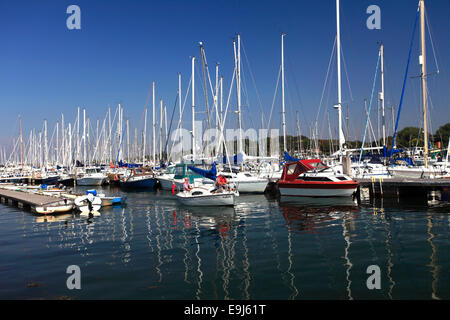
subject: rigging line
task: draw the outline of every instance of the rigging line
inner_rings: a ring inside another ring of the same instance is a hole
[[[317,138],[316,136],[317,141],[323,137],[324,135],[325,125],[325,121],[326,115],[328,112],[327,108],[324,108],[325,111],[323,116],[320,134],[320,136],[317,131]],[[331,91],[331,86],[332,85],[328,86],[328,92],[325,105],[328,105],[330,99]],[[335,70],[333,67],[330,75],[330,79],[333,77]],[[333,65],[334,67],[334,64]],[[318,131],[318,128],[317,129]]]
[[[272,128],[272,123],[271,125],[273,109],[274,107],[277,94],[279,82],[281,74],[281,64],[280,66],[278,76],[278,77],[275,90],[273,99],[272,104],[270,115],[268,121],[267,129],[268,128]]]
[[[260,109],[261,112],[263,116],[263,121],[266,117],[259,92],[257,88],[252,69],[247,55],[246,52],[242,39],[241,40],[241,45],[243,49],[244,55],[246,59],[249,70],[250,75],[255,89],[259,105]]]
[[[394,150],[396,139],[399,121],[400,116],[401,108],[403,101],[406,84],[410,63],[413,45],[416,28],[419,15],[420,11],[420,2],[417,8],[416,17],[414,24],[412,35],[410,43],[410,47],[408,56],[408,60],[404,78],[403,86],[401,96],[400,102],[398,110],[396,122],[393,137],[391,149]]]
[[[185,107],[190,90],[192,82],[192,76],[191,76],[189,81],[184,100],[181,113],[181,117],[182,117],[184,112]],[[180,130],[181,128],[182,122],[182,118],[179,118],[178,124],[176,132],[176,136],[172,144],[171,151],[171,156],[170,154],[171,158],[173,153],[173,148],[175,143],[178,139],[179,133],[181,134]],[[181,136],[180,137],[181,139]]]
[[[322,93],[319,105],[318,110],[316,117],[316,123],[318,120],[319,116],[322,105],[324,95],[325,91],[326,85],[328,81],[329,74],[331,66],[336,48],[336,35],[335,38],[331,55],[329,60],[327,72],[324,82],[323,88],[322,89]]]
[[[346,76],[347,83],[349,88],[350,98],[351,100],[349,101],[354,101],[353,96],[350,84],[348,72],[345,60],[342,46],[341,46],[342,62],[343,60],[344,69]]]
[[[294,87],[299,101],[300,109],[305,120],[305,122],[309,122],[309,117],[305,114],[303,101],[302,100],[299,88],[298,89],[298,84],[297,79],[294,72],[290,72],[289,74],[290,74],[294,81]],[[290,70],[294,70],[292,61],[291,61],[290,57],[289,52],[286,54]]]
[[[178,97],[178,93],[177,91],[173,110],[168,131],[169,132],[171,131],[173,119],[174,117],[175,111],[177,108]],[[169,160],[168,151],[167,146],[168,148],[168,137],[167,137],[164,149],[166,154],[167,160]],[[167,122],[166,125],[167,127]]]
[[[435,51],[434,42],[432,37],[431,28],[429,22],[428,13],[427,15],[427,11],[425,8],[425,20],[426,22],[431,44],[432,49],[435,62],[437,70],[436,73],[439,74],[439,67],[437,59],[437,56]]]
[[[373,97],[375,89],[376,82],[378,71],[381,55],[381,51],[379,51],[377,62],[376,69],[373,82],[371,95],[370,99],[369,108],[367,115],[366,126],[364,132],[363,140],[362,143],[359,158],[359,164],[361,161],[365,140],[366,138],[367,128],[370,116],[371,106],[372,108]]]

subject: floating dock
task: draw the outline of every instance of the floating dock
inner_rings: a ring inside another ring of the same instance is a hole
[[[63,197],[50,196],[27,192],[0,188],[0,200],[2,204],[16,205],[20,208],[30,208],[33,212],[42,213],[51,213],[52,208],[59,208],[65,206],[71,206],[73,202],[69,199],[61,198]]]
[[[428,199],[430,195],[439,196],[441,201],[449,201],[450,178],[434,179],[408,179],[394,178],[372,177],[374,178],[362,179],[354,179],[360,183],[357,193],[360,199],[369,197],[376,198],[386,197],[409,198],[413,197],[417,198]]]

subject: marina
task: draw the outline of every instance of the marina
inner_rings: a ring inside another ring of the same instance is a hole
[[[173,5],[193,17],[191,29],[173,21],[166,3],[111,6],[110,11],[128,23],[107,28],[87,19],[90,26],[83,29],[71,24],[81,12],[78,5],[71,5],[64,35],[93,50],[71,57],[74,66],[68,64],[67,88],[62,79],[61,49],[55,48],[55,57],[44,51],[37,53],[51,60],[39,63],[54,71],[33,86],[22,79],[35,79],[19,68],[21,92],[8,81],[0,81],[10,112],[5,115],[9,132],[0,127],[0,300],[14,299],[215,300],[450,300],[450,120],[447,105],[450,100],[438,42],[450,53],[444,34],[450,5],[421,0],[405,5],[395,28],[387,14],[385,29],[368,23],[377,21],[378,4],[365,8],[345,0],[329,0],[300,6],[282,0],[283,8],[293,8],[281,16],[272,3],[261,3],[261,13],[246,2],[237,8],[215,4],[214,34],[200,22],[210,20],[184,4]],[[356,30],[360,11],[370,15],[363,30]],[[101,16],[96,4],[83,4],[91,16]],[[72,44],[56,32],[55,37],[69,52]],[[323,25],[305,28],[302,18],[308,11],[308,26],[324,20]],[[399,3],[383,1],[383,6],[399,11]],[[160,12],[157,17],[144,18],[140,12]],[[37,60],[31,59],[24,69],[34,70]],[[168,34],[155,33],[154,21]],[[240,25],[249,18],[258,28]],[[13,43],[24,41],[18,36],[8,39]],[[11,14],[18,14],[17,6],[10,6]],[[234,19],[220,20],[226,12]],[[250,9],[256,17],[241,14]],[[272,26],[272,15],[281,25]],[[133,12],[131,20],[121,12]],[[26,57],[33,50],[22,49]],[[16,61],[15,54],[4,60]],[[96,34],[95,41],[85,35]]]

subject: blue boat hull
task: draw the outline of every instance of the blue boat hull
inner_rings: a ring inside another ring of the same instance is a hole
[[[124,188],[131,189],[154,189],[156,184],[156,178],[147,178],[149,179],[138,180],[140,181],[122,182],[121,181],[120,186]]]

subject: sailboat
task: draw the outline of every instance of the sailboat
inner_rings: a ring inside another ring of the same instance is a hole
[[[157,177],[157,179],[160,183],[163,190],[172,190],[172,186],[175,184],[175,189],[181,190],[184,182],[187,177],[192,184],[196,182],[201,183],[203,179],[203,176],[192,171],[188,168],[188,164],[183,162],[177,164],[173,166],[168,167],[166,171]]]
[[[194,187],[189,190],[185,190],[176,194],[177,199],[184,205],[193,206],[234,206],[236,197],[239,196],[239,192],[234,188],[227,188],[217,189],[211,185],[194,185]],[[212,167],[209,171],[190,166],[189,169],[203,176],[215,181],[217,178],[217,172],[215,163],[213,163]]]
[[[89,167],[87,168],[86,168],[84,173],[77,177],[76,181],[77,185],[84,186],[98,186],[102,185],[106,182],[107,178],[106,174],[102,172],[101,168],[97,167]]]
[[[258,176],[258,175],[252,172],[248,171],[233,170],[226,167],[218,174],[223,176],[231,183],[237,186],[237,190],[241,193],[264,193],[268,183],[268,178]],[[204,184],[211,184],[214,182],[209,179],[203,179],[202,182]]]
[[[395,165],[388,168],[389,173],[394,177],[399,178],[414,178],[418,179],[423,178],[434,178],[437,176],[441,176],[446,173],[438,166],[429,166],[428,126],[427,113],[427,96],[428,92],[427,85],[426,53],[425,30],[425,0],[420,0],[417,12],[418,16],[420,12],[421,45],[421,54],[419,58],[419,62],[421,67],[422,97],[424,136],[424,149],[423,154],[424,164],[423,166],[403,165]],[[394,137],[393,146],[395,142],[395,133]],[[398,122],[398,116],[397,118],[397,124]]]

